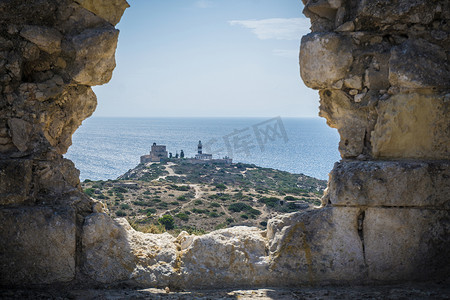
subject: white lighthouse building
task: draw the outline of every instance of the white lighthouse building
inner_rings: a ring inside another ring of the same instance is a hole
[[[198,146],[198,152],[195,156],[195,159],[200,160],[212,160],[212,154],[206,154],[202,153],[202,145],[201,141],[199,141]]]

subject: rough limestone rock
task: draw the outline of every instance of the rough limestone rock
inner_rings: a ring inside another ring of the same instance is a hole
[[[450,209],[450,162],[428,161],[343,161],[335,164],[330,176],[328,190],[328,200],[333,206],[388,207],[399,207],[426,208],[433,207],[441,209]]]
[[[359,103],[354,102],[353,98],[341,90],[329,89],[320,91],[320,111],[319,115],[327,119],[327,123],[330,127],[337,128],[341,138],[339,145],[339,150],[343,158],[355,158],[361,155],[370,153],[370,149],[367,148],[367,142],[368,134],[372,129],[375,123],[376,113],[373,102],[367,99]]]
[[[10,0],[0,2],[0,217],[2,225],[0,232],[0,262],[1,266],[0,285],[9,287],[21,285],[46,284],[73,281],[76,277],[78,259],[81,255],[81,230],[84,218],[92,212],[93,201],[82,192],[79,182],[79,172],[70,161],[61,157],[71,144],[71,137],[82,121],[91,115],[96,108],[97,100],[90,86],[105,83],[110,80],[115,64],[114,52],[116,48],[118,32],[111,23],[117,23],[127,5],[125,1],[103,1],[103,11],[97,15],[73,0]],[[83,5],[90,7],[88,1]]]
[[[166,286],[173,275],[177,256],[177,250],[174,237],[167,233],[159,235],[155,234],[146,234],[133,230],[125,219],[121,218],[113,220],[104,213],[95,213],[86,218],[83,228],[82,242],[83,252],[83,272],[96,281],[103,283],[109,283],[127,281],[133,284],[155,286]]]
[[[125,219],[121,218],[113,220],[103,213],[96,213],[87,217],[84,224],[82,240],[83,244],[83,273],[95,281],[102,283],[125,282],[131,285],[158,287],[170,286],[176,288],[222,288],[236,286],[297,286],[299,281],[305,284],[348,282],[363,282],[367,277],[367,269],[365,264],[362,243],[358,229],[359,208],[327,208],[310,213],[301,213],[289,214],[270,220],[267,232],[253,227],[236,227],[224,229],[200,236],[190,235],[183,231],[176,239],[168,234],[146,234],[133,230]]]
[[[447,65],[441,63],[447,60],[446,50],[423,39],[416,40],[407,40],[400,45],[392,48],[389,63],[389,81],[392,86],[397,86],[416,89],[423,88],[447,88],[450,81],[450,71]]]
[[[450,82],[448,59],[450,52],[450,1],[406,0],[390,1],[304,0],[304,13],[311,21],[311,33],[302,38],[300,50],[300,72],[305,85],[319,90],[321,114],[330,126],[338,129],[341,139],[339,147],[343,160],[331,171],[328,189],[322,200],[323,207],[312,211],[285,215],[269,220],[267,231],[244,227],[226,229],[201,236],[192,236],[183,232],[176,238],[168,234],[156,235],[137,232],[123,219],[113,220],[104,213],[105,208],[82,194],[79,182],[79,173],[71,162],[62,157],[70,145],[72,134],[95,109],[97,100],[90,86],[108,82],[115,66],[114,55],[119,32],[114,28],[128,4],[123,0],[0,0],[0,223],[0,286],[10,287],[62,283],[102,286],[123,284],[127,285],[184,288],[254,286],[293,286],[329,284],[365,284],[410,280],[446,280],[450,275],[449,192],[450,126],[449,118]]]
[[[450,159],[450,145],[449,141],[450,131],[450,103],[446,98],[445,94],[438,95],[434,94],[403,93],[391,96],[389,99],[379,102],[377,106],[378,117],[371,136],[371,140],[373,156],[379,158],[411,158],[434,159]]]
[[[124,0],[74,0],[78,3],[85,8],[90,11],[111,23],[112,25],[116,25],[120,20],[125,9],[129,7],[129,4]]]
[[[75,61],[72,67],[69,69],[73,79],[79,84],[88,85],[99,85],[108,82],[112,76],[112,72],[116,65],[114,57],[118,36],[119,31],[113,28],[102,28],[100,29],[87,29],[80,34],[71,38],[71,42],[76,54]]]
[[[13,161],[0,161],[0,205],[4,206],[11,205],[20,205],[27,201],[27,198],[31,188],[32,177],[31,179],[32,171],[32,165],[30,161],[26,160],[15,160]]]
[[[61,45],[62,35],[57,29],[41,26],[37,26],[25,25],[20,33],[21,36],[37,46],[41,50],[45,51],[49,54],[59,53],[61,50]]]
[[[307,86],[313,88],[323,88],[331,85],[335,82],[344,78],[353,60],[351,53],[352,49],[351,38],[344,38],[332,33],[312,33],[303,37],[300,50],[300,61],[302,78]]]
[[[186,249],[182,249],[180,256],[181,263],[179,268],[180,281],[184,287],[195,286],[203,288],[235,286],[262,286],[270,282],[270,278],[268,269],[269,265],[269,258],[267,255],[267,242],[263,232],[259,229],[250,227],[239,226],[231,228],[219,230],[206,235],[193,237]]]
[[[364,238],[366,259],[371,280],[388,282],[404,280],[429,280],[433,278],[447,279],[450,269],[450,258],[448,252],[450,229],[450,217],[447,209],[414,209],[392,208],[368,208],[365,213],[364,226]]]
[[[46,207],[23,207],[19,208],[4,208],[0,210],[0,234],[1,238],[0,249],[0,285],[9,286],[20,284],[26,286],[31,283],[38,284],[47,284],[59,282],[67,282],[73,280],[75,276],[75,254],[76,242],[75,233],[76,229],[75,220],[75,211],[71,209],[57,210]]]
[[[271,258],[270,269],[273,273],[270,278],[273,283],[281,281],[285,284],[295,286],[300,282],[313,285],[318,283],[327,284],[351,282],[355,283],[362,282],[366,279],[367,271],[364,258],[363,244],[358,233],[358,219],[361,209],[352,207],[338,208],[329,208],[319,209],[312,212],[288,214],[269,220],[267,237],[269,241],[269,249]]]
[[[324,206],[334,209],[354,209],[359,211],[356,224],[364,255],[364,273],[366,282],[388,282],[404,280],[446,279],[450,274],[448,266],[449,228],[450,178],[449,174],[450,156],[450,70],[448,62],[450,43],[450,1],[384,1],[380,0],[346,1],[304,0],[306,17],[310,17],[312,33],[302,38],[300,65],[301,76],[306,85],[319,90],[320,100],[320,116],[325,117],[329,126],[337,128],[341,138],[339,148],[343,161],[336,163],[331,173],[327,191],[322,200]],[[332,43],[323,37],[333,36]],[[350,229],[343,237],[351,235]],[[333,224],[340,222],[333,218]]]

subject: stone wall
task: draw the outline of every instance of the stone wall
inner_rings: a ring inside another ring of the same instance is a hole
[[[81,247],[81,229],[85,217],[92,212],[92,201],[82,193],[79,182],[79,172],[70,161],[61,157],[71,144],[71,136],[83,121],[95,111],[97,100],[90,86],[106,83],[110,80],[115,64],[114,56],[119,32],[114,26],[128,5],[125,0],[108,1],[80,0],[8,0],[0,2],[0,201],[0,285],[52,283],[72,281],[76,277]]]
[[[186,288],[240,286],[296,286],[316,284],[349,284],[389,282],[412,280],[447,279],[450,273],[450,219],[449,84],[450,4],[446,1],[317,0],[305,1],[305,13],[311,20],[313,32],[302,38],[300,61],[301,76],[307,86],[320,90],[320,115],[326,118],[329,125],[338,129],[341,139],[339,147],[343,159],[331,170],[328,188],[322,207],[313,211],[283,215],[269,221],[266,231],[244,226],[221,230],[202,236],[192,236],[184,232],[178,236],[147,234],[134,231],[124,219],[112,219],[102,212],[102,207],[81,193],[77,171],[71,162],[61,157],[70,145],[72,132],[95,110],[96,98],[90,86],[108,82],[115,64],[114,54],[119,32],[114,28],[128,4],[124,0],[9,0],[0,2],[0,211],[0,286],[25,286],[66,282],[91,286],[125,284],[145,287],[166,286]]]
[[[311,19],[312,32],[302,38],[300,53],[301,77],[307,86],[320,91],[320,116],[326,118],[329,126],[337,129],[341,137],[339,145],[342,161],[336,164],[330,174],[327,193],[322,203],[335,212],[353,210],[353,225],[346,230],[359,235],[364,259],[364,271],[369,281],[379,281],[445,278],[449,275],[450,258],[448,254],[450,226],[449,210],[450,205],[450,71],[448,60],[450,56],[450,3],[446,1],[361,1],[320,0],[305,2],[304,14]]]

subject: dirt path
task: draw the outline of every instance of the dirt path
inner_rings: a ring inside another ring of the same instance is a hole
[[[165,167],[165,170],[170,174],[161,176],[151,181],[159,181],[160,179],[164,179],[169,176],[184,177],[186,177],[186,175],[184,175],[176,174],[172,168],[172,166],[176,165],[176,164],[172,162],[168,162],[164,167]]]
[[[230,213],[224,208],[223,204],[220,204],[220,206],[227,217],[232,217]]]
[[[201,190],[201,189],[200,185],[196,184],[189,184],[189,187],[193,188],[195,192],[194,198],[190,200],[190,201],[183,204],[182,205],[180,208],[177,208],[169,209],[159,214],[158,217],[162,217],[163,215],[167,214],[176,209],[178,209],[182,210],[194,201],[200,198],[203,193]],[[176,174],[176,176],[182,176],[177,174]],[[171,175],[166,175],[169,176]],[[173,170],[172,171],[173,173]]]

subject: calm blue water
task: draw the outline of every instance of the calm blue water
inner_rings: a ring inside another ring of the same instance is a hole
[[[271,120],[266,118],[90,118],[77,130],[73,137],[73,144],[65,156],[73,161],[80,170],[80,179],[103,180],[114,179],[138,164],[141,155],[148,154],[153,143],[166,145],[169,152],[176,153],[183,149],[186,157],[194,156],[197,150],[197,144],[200,139],[204,146],[204,153],[213,153],[215,159],[227,155],[232,156],[234,162],[254,163],[259,166],[274,168],[291,172],[300,173],[322,179],[328,179],[328,174],[334,163],[340,159],[338,148],[339,137],[337,131],[328,127],[323,119],[315,118],[280,118]],[[260,140],[256,139],[259,132]],[[267,121],[265,124],[258,124]]]

